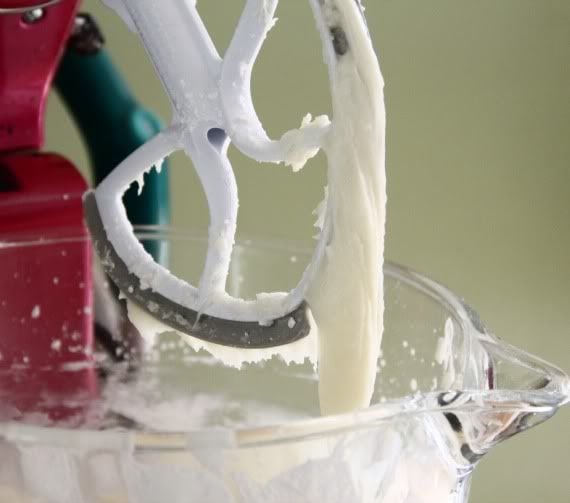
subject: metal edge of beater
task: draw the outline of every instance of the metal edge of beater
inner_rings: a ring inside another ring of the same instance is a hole
[[[207,342],[241,349],[258,349],[275,347],[292,343],[309,335],[310,325],[308,314],[309,306],[304,300],[293,312],[275,319],[270,326],[261,325],[256,321],[239,321],[215,317],[205,314],[198,316],[197,312],[172,300],[149,288],[144,289],[140,288],[140,279],[134,273],[130,272],[126,264],[121,258],[108,238],[97,204],[95,193],[90,191],[84,195],[83,202],[85,220],[91,235],[95,251],[105,272],[126,297],[144,311],[170,328]]]

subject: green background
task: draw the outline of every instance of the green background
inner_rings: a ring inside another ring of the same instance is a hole
[[[570,2],[566,0],[368,0],[365,10],[386,81],[388,198],[387,257],[432,276],[466,297],[496,334],[570,371],[570,165]],[[268,132],[274,137],[299,124],[304,113],[326,113],[329,109],[329,96],[319,40],[306,0],[283,0],[278,11],[280,22],[271,33],[254,73],[253,89],[256,106]],[[549,422],[495,449],[475,471],[472,502],[532,502],[561,503],[569,501],[570,415],[566,409]],[[231,151],[240,190],[239,235],[307,240],[313,233],[311,213],[322,196],[326,170],[321,156],[296,175],[282,166],[260,165]],[[138,98],[168,121],[171,109],[143,49],[119,19],[97,0],[85,0],[83,8],[95,14],[104,29],[109,48]],[[206,230],[208,211],[190,161],[177,154],[170,168],[175,226]],[[88,174],[86,155],[79,138],[55,95],[49,103],[47,148],[63,152]],[[201,0],[197,4],[221,52],[226,47],[244,0]]]

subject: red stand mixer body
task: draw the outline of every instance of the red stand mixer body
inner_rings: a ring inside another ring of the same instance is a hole
[[[46,101],[54,75],[72,29],[79,1],[0,0],[0,420],[3,413],[2,407],[11,409],[8,413],[13,419],[15,409],[21,414],[42,412],[42,406],[54,394],[97,396],[97,377],[92,365],[93,351],[92,261],[90,244],[84,223],[81,196],[88,186],[72,163],[57,154],[40,153],[44,138],[44,114]],[[48,420],[70,419],[70,410],[60,411],[50,409]]]

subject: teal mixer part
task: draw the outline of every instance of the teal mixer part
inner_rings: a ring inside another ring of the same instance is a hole
[[[160,120],[137,102],[114,65],[108,53],[103,47],[103,39],[97,26],[89,15],[81,14],[77,17],[74,31],[55,78],[55,86],[74,119],[86,145],[92,166],[94,183],[98,184],[112,170],[131,153],[158,133],[163,126]],[[133,224],[146,226],[167,225],[170,219],[169,184],[167,162],[159,174],[155,169],[145,175],[144,191],[139,197],[136,186],[131,187],[123,197],[129,219]],[[154,241],[145,241],[144,246],[157,262],[165,263],[167,251],[164,244]]]

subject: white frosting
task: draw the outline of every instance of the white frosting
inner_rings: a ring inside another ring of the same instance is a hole
[[[319,329],[319,390],[322,414],[343,412],[368,406],[373,392],[382,332],[383,302],[383,277],[382,273],[386,195],[385,190],[384,148],[385,140],[385,115],[383,99],[383,81],[376,58],[361,15],[353,0],[336,0],[338,23],[345,31],[349,46],[348,52],[338,60],[331,73],[331,88],[334,117],[330,134],[324,147],[328,161],[328,188],[324,216],[319,216],[318,223],[328,229],[330,236],[326,250],[306,297]]]

